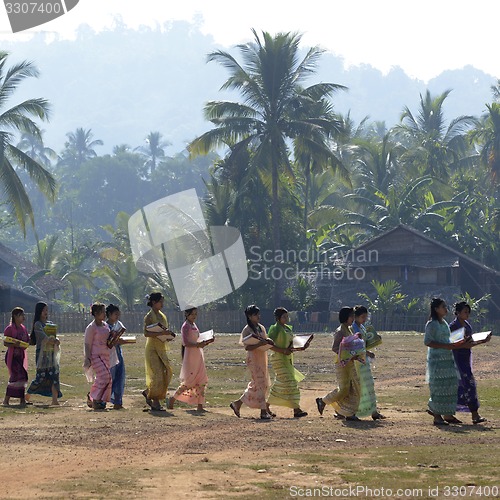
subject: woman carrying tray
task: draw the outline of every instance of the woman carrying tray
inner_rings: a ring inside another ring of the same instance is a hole
[[[181,330],[182,336],[182,365],[180,375],[180,385],[173,396],[169,400],[168,408],[173,409],[176,400],[192,405],[196,405],[198,412],[205,411],[203,406],[205,402],[205,392],[208,379],[205,365],[203,348],[214,341],[213,339],[200,342],[199,340],[200,331],[195,323],[197,316],[197,308],[190,308],[184,311],[185,317],[185,321],[182,326]]]
[[[309,415],[300,408],[300,392],[297,384],[306,377],[294,367],[293,360],[293,336],[291,327],[287,324],[289,320],[288,312],[284,307],[279,307],[274,310],[274,314],[276,321],[269,329],[268,335],[274,342],[273,352],[271,356],[271,364],[275,373],[275,380],[271,388],[270,395],[268,401],[269,405],[274,405],[292,408],[294,412],[294,417],[299,418]]]
[[[366,363],[356,363],[355,366],[360,382],[361,389],[360,400],[356,414],[359,417],[365,417],[371,415],[372,420],[385,419],[385,416],[378,412],[377,407],[377,403],[374,385],[374,381],[371,369],[370,359],[376,358],[372,351],[366,350]],[[359,333],[366,345],[367,335],[367,331],[364,325],[368,317],[368,311],[365,306],[359,305],[354,307],[354,321],[352,325],[352,329],[355,333]]]
[[[59,405],[58,398],[62,397],[59,380],[60,372],[60,341],[55,335],[47,335],[45,329],[48,319],[48,305],[43,302],[38,302],[35,307],[33,326],[30,341],[32,345],[36,345],[36,374],[35,378],[31,383],[27,392],[30,394],[36,394],[52,398],[51,404],[56,406]]]
[[[19,398],[21,407],[26,405],[25,396],[25,390],[28,380],[28,360],[26,348],[29,346],[29,335],[23,323],[25,320],[25,314],[23,308],[17,307],[11,311],[11,323],[4,329],[4,345],[7,349],[5,360],[9,374],[9,379],[3,404],[8,407],[10,403],[10,398]]]

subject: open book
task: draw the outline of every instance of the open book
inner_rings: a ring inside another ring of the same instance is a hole
[[[120,323],[117,327],[117,329],[115,330],[111,330],[107,342],[108,347],[113,347],[117,343],[119,338],[126,332],[126,328]]]
[[[291,347],[295,350],[304,350],[308,348],[315,335],[311,334],[309,335],[294,335]]]
[[[165,331],[167,329],[158,323],[154,323],[156,324],[151,324],[146,326],[146,330],[149,332],[154,333],[160,333]]]
[[[459,342],[464,339],[465,335],[465,330],[463,327],[451,332],[450,338],[450,342],[453,343]],[[472,334],[472,342],[479,342],[484,341],[491,335],[492,331],[485,331],[483,332],[479,332]]]
[[[478,342],[486,340],[492,333],[491,331],[486,331],[482,332],[479,332],[475,333],[472,335],[472,339],[474,342]]]
[[[199,334],[198,341],[198,343],[207,341],[214,340],[214,333],[213,329],[206,331]]]
[[[245,346],[254,345],[259,343],[263,340],[255,334],[254,335],[253,333],[243,338],[243,343]],[[274,346],[268,344],[264,344],[262,345],[255,349],[264,351],[269,349]]]
[[[174,332],[166,334],[157,336],[155,337],[163,342],[165,342],[173,340],[175,338],[175,334],[173,333]]]
[[[17,342],[19,343],[19,347],[26,348],[28,348],[30,343],[22,341],[9,336],[4,336],[4,342],[8,343],[6,344],[11,344],[14,346]]]

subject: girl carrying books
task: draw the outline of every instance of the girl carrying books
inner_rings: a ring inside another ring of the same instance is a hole
[[[214,340],[209,340],[201,342],[197,341],[200,334],[198,327],[195,323],[197,316],[197,308],[191,308],[184,311],[185,321],[182,326],[181,330],[182,338],[182,365],[180,375],[180,384],[174,395],[169,400],[169,409],[173,409],[176,400],[192,405],[197,405],[197,411],[201,412],[205,411],[203,406],[205,402],[205,392],[208,379],[205,365],[203,348]]]
[[[472,352],[470,348],[454,349],[453,354],[456,366],[460,376],[458,388],[458,392],[457,411],[469,411],[472,415],[472,420],[473,424],[477,424],[486,422],[486,418],[480,416],[478,412],[479,406],[476,383],[472,369]],[[467,302],[457,302],[454,306],[455,319],[449,325],[451,332],[464,327],[464,338],[468,339],[472,339],[472,327],[468,320],[471,312],[471,308]],[[483,341],[472,342],[470,347],[490,341],[490,337]]]
[[[94,319],[87,327],[85,331],[84,350],[84,369],[88,381],[93,383],[90,391],[87,395],[87,405],[95,410],[105,410],[107,402],[110,402],[112,385],[112,379],[110,369],[110,349],[107,343],[110,333],[110,329],[105,320],[106,313],[104,304],[100,303],[94,303],[91,307],[91,313]]]
[[[30,394],[36,394],[48,397],[52,397],[51,405],[59,405],[58,398],[62,397],[59,380],[60,372],[60,341],[55,335],[47,335],[45,330],[48,320],[48,305],[43,302],[38,302],[35,307],[33,324],[30,341],[31,345],[36,345],[36,374],[35,378],[30,385],[27,392]]]
[[[453,356],[450,351],[463,348],[470,349],[471,341],[467,338],[455,343],[450,343],[450,329],[448,324],[444,319],[449,311],[444,300],[440,298],[432,298],[430,305],[430,316],[425,328],[424,344],[428,347],[427,362],[427,379],[429,384],[430,394],[427,412],[434,417],[434,425],[441,426],[449,425],[449,423],[458,424],[463,423],[454,416],[456,410],[458,386],[457,373]]]
[[[115,358],[115,362],[110,362],[111,366],[112,387],[110,399],[114,410],[118,410],[123,409],[123,402],[122,400],[124,392],[126,375],[123,355],[121,346],[124,342],[120,337],[117,340],[113,342],[111,349],[111,357]],[[124,325],[120,322],[120,315],[121,313],[119,307],[113,304],[109,304],[106,308],[106,322],[110,329],[111,335],[115,332],[120,332],[125,329]]]
[[[25,396],[25,390],[28,380],[28,360],[26,348],[29,344],[29,335],[24,325],[25,317],[24,309],[17,307],[11,311],[11,323],[4,329],[4,345],[7,349],[5,359],[9,374],[9,379],[3,404],[8,407],[10,403],[10,398],[19,398],[21,407],[26,405]]]
[[[172,371],[169,359],[167,355],[168,346],[168,342],[162,341],[159,337],[166,334],[172,333],[168,328],[168,323],[165,315],[161,310],[164,303],[164,298],[161,293],[157,292],[149,294],[147,305],[151,308],[144,318],[144,334],[146,338],[145,357],[146,383],[146,388],[142,393],[151,409],[157,411],[165,409],[161,406],[160,401],[165,401],[168,389],[172,376]],[[158,332],[150,332],[147,327],[155,324],[164,327]]]
[[[273,340],[268,337],[264,326],[259,323],[260,319],[260,309],[255,305],[250,305],[245,310],[245,314],[247,321],[247,325],[243,328],[240,338],[240,344],[245,346],[247,353],[246,363],[251,375],[251,380],[242,396],[237,400],[232,402],[230,406],[236,416],[240,418],[240,410],[243,403],[252,408],[260,409],[260,418],[264,420],[269,420],[276,415],[270,411],[267,399],[269,394],[270,380],[268,370],[268,357],[266,348],[274,345]]]
[[[291,328],[288,324],[289,318],[288,312],[284,307],[279,307],[274,310],[274,314],[276,321],[269,329],[268,336],[273,340],[275,345],[272,349],[274,351],[271,356],[271,364],[275,373],[275,380],[271,388],[268,404],[287,407],[293,409],[295,419],[309,415],[300,408],[300,392],[297,384],[306,377],[294,367],[293,360],[293,348],[290,347],[293,342],[293,334]]]
[[[339,319],[340,325],[334,333],[334,339],[332,349],[335,354],[334,360],[337,379],[338,384],[338,388],[321,398],[317,398],[316,402],[319,413],[322,415],[326,405],[332,405],[336,411],[336,418],[345,419],[351,421],[360,421],[356,414],[360,400],[360,384],[358,375],[354,364],[358,359],[358,355],[353,355],[348,361],[341,361],[339,353],[343,339],[353,335],[351,327],[354,320],[354,309],[350,307],[342,307],[339,313]]]
[[[360,397],[360,402],[356,414],[359,417],[371,416],[373,420],[385,419],[386,417],[377,411],[377,403],[373,377],[371,369],[370,359],[375,358],[375,353],[366,350],[366,363],[356,363],[355,365],[360,383],[361,390]],[[367,331],[364,325],[368,318],[368,310],[365,306],[359,305],[354,307],[354,313],[355,317],[352,326],[353,333],[359,333],[366,345]]]

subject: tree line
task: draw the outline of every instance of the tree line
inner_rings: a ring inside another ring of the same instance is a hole
[[[204,113],[212,128],[194,140],[181,152],[169,157],[160,131],[150,131],[141,145],[117,144],[111,154],[99,156],[98,147],[103,143],[85,126],[68,133],[64,150],[57,153],[45,145],[40,124],[50,117],[50,104],[43,99],[33,99],[9,107],[8,102],[24,79],[37,76],[35,65],[25,62],[7,67],[7,54],[0,54],[0,92],[1,182],[4,193],[0,229],[4,240],[16,243],[44,272],[54,274],[67,285],[57,298],[63,308],[79,308],[91,298],[116,301],[129,310],[142,303],[144,294],[153,287],[162,288],[174,304],[175,298],[168,276],[141,275],[132,263],[127,228],[128,217],[142,206],[170,194],[194,187],[204,199],[207,225],[230,225],[240,229],[246,248],[309,250],[313,254],[344,252],[403,222],[494,268],[500,269],[499,243],[500,107],[500,81],[492,89],[492,98],[481,115],[448,117],[444,111],[451,88],[435,96],[428,91],[421,95],[416,110],[402,104],[399,124],[389,127],[368,117],[357,123],[349,115],[335,112],[335,97],[348,89],[334,82],[312,82],[323,51],[313,46],[300,58],[300,33],[254,33],[254,41],[238,46],[236,54],[218,50],[208,54],[208,62],[219,64],[228,76],[221,90],[231,90],[237,99],[206,102]],[[271,283],[253,279],[212,307],[240,308],[252,302],[271,307],[277,304],[287,288],[291,297],[295,286],[304,288],[304,276],[297,276],[297,283]]]

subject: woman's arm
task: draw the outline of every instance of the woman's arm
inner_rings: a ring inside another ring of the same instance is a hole
[[[435,348],[448,350],[463,349],[469,349],[473,346],[473,342],[469,340],[464,339],[460,341],[455,343],[443,343],[432,341],[425,343],[426,347]]]
[[[259,343],[245,346],[245,350],[250,351],[252,351],[264,345],[269,344],[274,346],[274,341],[273,343],[272,339],[267,339],[265,340],[261,340]]]

